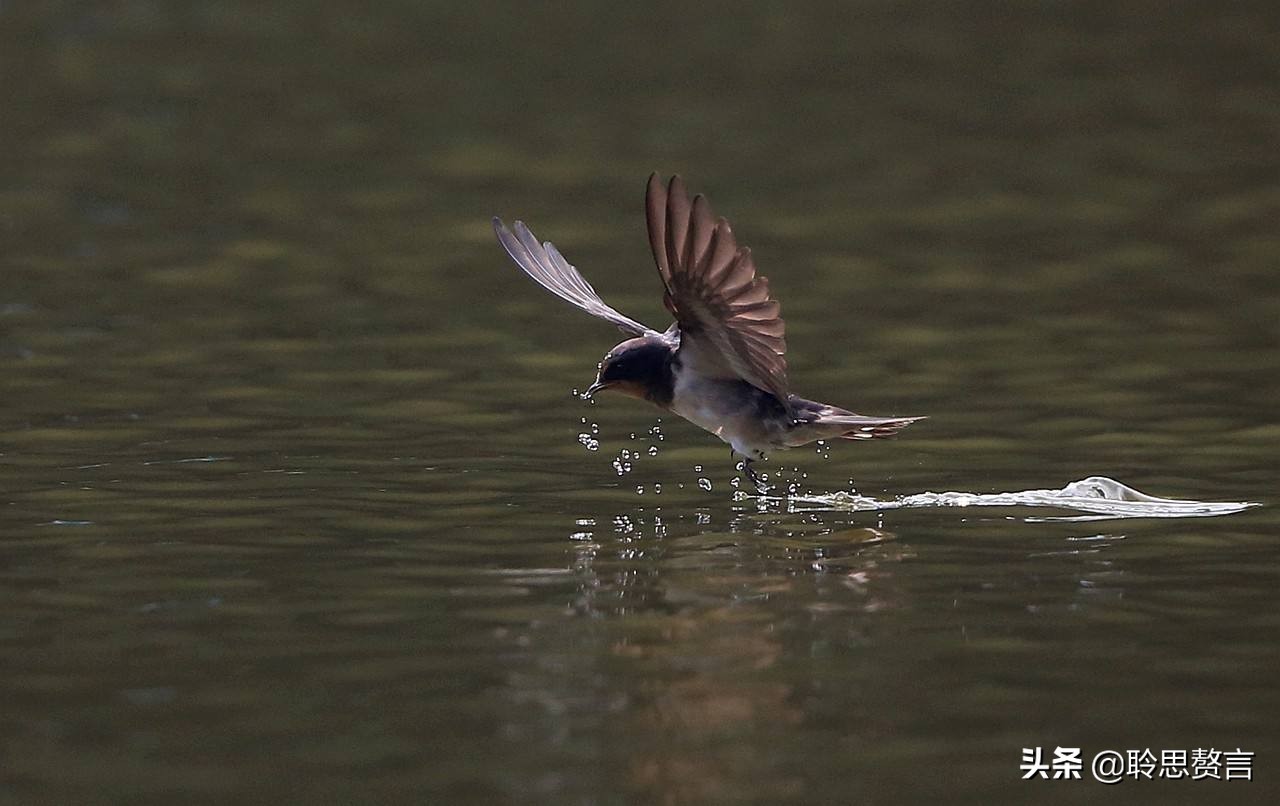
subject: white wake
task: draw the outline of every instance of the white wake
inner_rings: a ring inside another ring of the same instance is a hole
[[[882,500],[843,491],[829,493],[779,496],[764,495],[754,496],[758,501],[777,502],[792,511],[817,510],[872,511],[911,508],[946,507],[1032,507],[1066,509],[1089,514],[1076,516],[1027,518],[1032,521],[1064,520],[1075,521],[1121,518],[1171,518],[1216,516],[1237,513],[1260,504],[1249,502],[1209,502],[1162,498],[1146,494],[1113,479],[1093,476],[1066,485],[1059,490],[1042,489],[1000,493],[926,492],[901,496],[891,500]]]

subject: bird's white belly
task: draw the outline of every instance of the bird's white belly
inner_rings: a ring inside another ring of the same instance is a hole
[[[762,458],[765,452],[776,447],[770,440],[757,415],[753,404],[736,391],[736,383],[698,377],[691,378],[682,372],[675,377],[671,411],[720,438],[740,454],[752,458]]]

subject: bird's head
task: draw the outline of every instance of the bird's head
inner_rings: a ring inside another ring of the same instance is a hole
[[[638,398],[659,401],[663,396],[663,389],[670,386],[671,347],[665,342],[652,336],[634,338],[618,344],[605,355],[601,363],[596,381],[584,392],[584,397],[589,398],[599,391],[609,389]]]

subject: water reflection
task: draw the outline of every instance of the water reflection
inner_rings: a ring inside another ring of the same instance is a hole
[[[997,551],[987,539],[970,548],[917,547],[907,533],[932,541],[929,527],[873,528],[814,513],[760,510],[751,506],[666,513],[636,508],[607,517],[578,517],[568,535],[573,592],[566,613],[505,637],[518,647],[501,696],[518,707],[503,732],[510,741],[525,743],[537,735],[587,755],[609,773],[608,784],[651,802],[683,802],[735,799],[777,800],[811,794],[812,782],[775,743],[780,732],[818,730],[831,719],[831,686],[845,686],[859,697],[901,697],[897,661],[877,667],[914,633],[949,633],[957,643],[981,651],[1002,645],[1004,629],[992,629],[1003,613],[1050,621],[1123,602],[1124,565],[1111,555],[1125,534],[1067,533],[1037,552],[1013,545]],[[862,725],[841,714],[842,741],[856,746],[893,741],[894,731],[881,721]],[[939,563],[954,567],[951,552],[968,555],[973,572],[964,583],[930,579]],[[572,732],[547,736],[550,725],[592,724],[607,720],[608,729],[591,729],[598,744],[585,751]],[[575,781],[548,782],[551,791],[569,798],[575,791]]]
[[[523,670],[510,676],[508,695],[515,703],[537,702],[545,713],[560,713],[565,719],[606,718],[617,743],[600,749],[604,760],[623,774],[617,783],[633,795],[660,802],[789,797],[803,790],[803,780],[769,749],[769,737],[805,720],[807,686],[780,665],[798,628],[828,630],[847,640],[859,641],[857,615],[895,606],[901,595],[893,584],[892,567],[912,555],[890,532],[867,528],[830,529],[817,523],[758,516],[754,509],[740,508],[726,515],[706,510],[670,520],[644,510],[621,513],[589,534],[574,531],[572,569],[576,583],[571,619],[530,632],[529,655],[544,656],[562,641],[574,645],[574,658],[591,660],[592,697],[575,684],[567,691],[562,669]],[[586,646],[581,618],[596,622]],[[514,736],[527,736],[527,730],[513,729]]]

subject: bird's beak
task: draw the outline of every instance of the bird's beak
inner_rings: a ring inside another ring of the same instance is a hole
[[[613,384],[606,383],[598,380],[588,387],[582,395],[582,399],[591,399],[595,393],[611,386]]]

